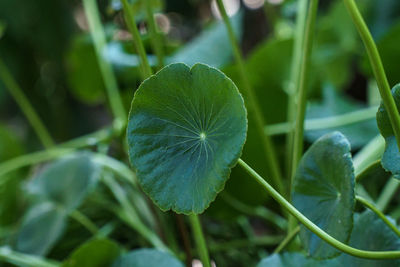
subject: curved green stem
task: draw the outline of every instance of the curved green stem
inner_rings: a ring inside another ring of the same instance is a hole
[[[282,196],[269,184],[256,172],[241,159],[239,159],[238,162],[247,172],[250,176],[256,180],[271,196],[273,198],[291,214],[301,223],[307,228],[323,240],[335,248],[343,252],[356,257],[372,259],[396,259],[400,258],[400,251],[369,251],[357,249],[343,243],[331,236],[316,225],[305,216],[293,206]]]
[[[206,243],[204,235],[202,229],[200,221],[198,217],[198,215],[194,214],[188,216],[189,218],[190,224],[192,229],[193,237],[195,241],[198,253],[201,261],[204,267],[211,267],[210,260]]]
[[[274,251],[273,253],[276,254],[280,253],[280,251],[288,245],[297,235],[300,231],[300,226],[297,226],[294,230],[290,232]]]
[[[21,109],[31,125],[36,133],[39,139],[45,148],[50,148],[54,146],[54,142],[46,128],[40,118],[19,86],[9,71],[4,62],[0,58],[0,79],[4,84],[5,88],[9,91]]]
[[[137,27],[134,14],[132,9],[128,1],[129,0],[122,0],[123,7],[124,13],[124,17],[128,28],[132,35],[134,45],[138,54],[140,58],[141,62],[142,71],[144,78],[147,78],[153,74],[152,70],[149,64],[146,53]],[[148,1],[150,0],[146,0],[146,2]]]
[[[371,65],[379,90],[381,96],[389,117],[397,142],[398,147],[400,151],[400,116],[393,97],[392,96],[391,91],[380,56],[378,50],[370,32],[369,31],[367,26],[362,17],[362,16],[355,3],[354,0],[343,0],[346,7],[358,31],[366,49]]]
[[[376,207],[370,202],[364,198],[360,196],[356,196],[356,200],[366,207],[373,211],[388,227],[400,237],[400,232],[398,228],[390,222],[384,214]]]
[[[127,119],[127,115],[123,105],[121,97],[119,91],[116,79],[111,66],[109,62],[104,59],[103,54],[107,45],[106,41],[106,37],[102,26],[96,0],[83,0],[84,10],[89,23],[90,31],[93,41],[96,53],[98,63],[104,82],[107,94],[109,99],[112,112],[116,121],[115,120],[116,127],[120,128],[124,128]]]
[[[338,115],[325,117],[321,118],[317,118],[309,119],[305,120],[304,129],[306,131],[312,131],[340,127],[361,122],[368,120],[375,119],[378,106],[374,106],[368,108],[362,109],[355,111]],[[269,125],[264,127],[265,134],[272,135],[277,135],[291,132],[294,128],[294,124],[287,122]]]
[[[158,63],[159,68],[162,68],[164,65],[164,55],[162,38],[160,38],[160,34],[158,32],[156,23],[152,9],[152,0],[143,0],[144,3],[146,7],[146,12],[147,20],[151,42],[154,50],[157,57]]]
[[[230,21],[225,9],[224,5],[222,0],[217,0],[217,4],[227,30],[237,65],[238,66],[239,74],[243,82],[243,87],[245,90],[245,96],[249,99],[249,104],[247,107],[250,113],[252,111],[255,121],[255,125],[257,128],[261,138],[264,150],[265,155],[267,160],[268,167],[271,171],[273,181],[276,186],[281,193],[286,194],[278,161],[276,155],[275,150],[271,141],[270,137],[264,134],[264,127],[266,124],[260,107],[256,99],[256,96],[251,86],[247,77],[243,59]]]
[[[385,146],[385,142],[383,137],[381,135],[377,135],[354,156],[353,161],[354,166],[354,170],[356,177],[357,177],[374,162],[379,159],[380,159],[384,151]]]

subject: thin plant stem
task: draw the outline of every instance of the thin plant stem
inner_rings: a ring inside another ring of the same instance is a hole
[[[139,233],[151,244],[158,249],[172,253],[168,247],[164,244],[158,236],[143,223],[135,209],[130,202],[126,195],[126,193],[120,185],[109,175],[104,175],[103,180],[106,185],[107,185],[114,196],[120,204],[122,208],[123,212],[122,216],[124,216],[131,227]]]
[[[204,267],[211,267],[210,260],[206,243],[204,236],[199,218],[196,214],[188,215],[189,219],[189,220],[192,230],[193,237],[195,241],[198,253],[201,261]]]
[[[107,95],[109,100],[111,109],[114,117],[114,127],[119,130],[123,129],[126,123],[127,117],[119,91],[116,79],[111,66],[109,62],[104,59],[103,54],[107,45],[106,41],[106,37],[101,22],[98,8],[96,0],[83,0],[84,9],[87,18],[90,29],[90,31],[93,41],[97,59],[105,86]]]
[[[77,210],[72,210],[74,211],[70,212],[69,216],[82,225],[92,234],[96,236],[99,230],[97,226],[85,215],[79,211]]]
[[[385,142],[382,136],[381,135],[377,135],[354,156],[353,161],[354,166],[354,170],[356,177],[357,177],[374,162],[377,160],[379,160],[383,153],[385,146]]]
[[[142,67],[143,78],[147,78],[153,74],[152,70],[149,64],[145,50],[137,27],[134,14],[132,8],[128,2],[128,0],[122,0],[123,9],[124,13],[124,17],[128,28],[132,36],[133,43],[141,61],[141,69]],[[148,1],[150,0],[146,0],[146,2]]]
[[[309,67],[314,37],[314,30],[318,7],[318,0],[310,0],[306,22],[305,33],[300,70],[300,76],[298,79],[298,92],[296,95],[296,113],[295,126],[293,138],[293,147],[291,163],[291,176],[289,189],[291,190],[298,163],[303,153],[304,124],[307,99],[307,91]],[[296,222],[293,217],[289,217],[289,234],[296,226]]]
[[[4,62],[0,59],[0,79],[4,84],[5,87],[9,92],[17,103],[27,119],[33,128],[44,147],[48,149],[54,146],[54,142],[52,138],[47,130],[45,126],[25,95],[11,74]]]
[[[343,243],[331,236],[320,228],[305,216],[299,211],[289,202],[281,195],[263,178],[255,171],[242,160],[238,159],[238,164],[245,169],[247,173],[261,185],[269,194],[273,198],[301,223],[312,232],[329,244],[335,248],[347,254],[357,257],[361,258],[374,259],[396,259],[400,258],[400,251],[371,251],[361,250],[350,246]]]
[[[282,240],[282,241],[274,251],[273,253],[276,254],[280,253],[297,235],[300,231],[300,226],[298,226],[286,236],[284,240]]]
[[[318,6],[318,0],[311,0],[309,6],[306,24],[305,34],[302,54],[302,58],[300,70],[300,76],[298,80],[298,92],[296,102],[297,102],[296,109],[296,116],[294,134],[293,138],[293,143],[291,175],[291,183],[292,185],[295,172],[297,168],[298,163],[302,155],[303,151],[304,123],[307,98],[307,81],[309,70],[309,66],[311,55],[314,36],[314,29],[316,18]]]
[[[355,178],[356,180],[356,182],[360,182],[363,178],[367,177],[371,170],[373,170],[380,167],[381,165],[381,161],[379,160],[377,160],[373,162],[372,163],[362,170],[358,172],[357,173]]]
[[[356,196],[356,200],[369,209],[375,213],[390,229],[400,237],[400,232],[398,228],[394,225],[388,219],[375,205],[364,198],[360,196]]]
[[[325,117],[321,118],[314,118],[305,120],[304,129],[306,131],[313,131],[332,128],[340,127],[344,126],[358,123],[373,119],[376,117],[377,106],[367,108],[363,109],[338,115]],[[278,135],[282,134],[289,133],[294,129],[294,123],[285,122],[269,125],[264,128],[265,134],[272,135]]]
[[[357,29],[366,49],[373,72],[376,80],[383,103],[388,113],[392,128],[394,132],[399,150],[400,150],[400,116],[393,97],[392,96],[391,91],[380,56],[378,50],[370,32],[360,12],[357,7],[356,3],[352,0],[343,0],[346,7]]]
[[[297,11],[296,24],[294,34],[294,40],[292,56],[290,75],[290,79],[287,88],[288,97],[287,118],[289,125],[294,125],[295,121],[296,113],[296,100],[297,92],[301,70],[301,63],[304,40],[305,34],[304,34],[306,22],[307,12],[307,8],[308,0],[299,0],[297,3]],[[286,136],[286,163],[287,175],[290,177],[292,174],[291,168],[292,166],[293,139],[294,133],[294,126]]]
[[[152,3],[155,1],[151,0],[143,0],[144,3],[146,8],[146,13],[149,32],[150,37],[153,49],[156,55],[158,61],[158,65],[161,69],[164,65],[164,52],[162,39],[158,31],[156,23],[152,9]]]
[[[61,263],[51,260],[46,259],[39,256],[31,255],[22,253],[15,251],[14,251],[10,248],[5,246],[1,246],[3,247],[0,247],[0,261],[4,261],[12,264],[17,266],[36,267],[40,266],[41,267],[57,267],[61,266]]]
[[[395,179],[396,178],[391,177],[384,187],[379,196],[376,202],[376,204],[377,208],[383,212],[385,211],[392,198],[393,198],[396,192],[398,191],[400,184],[399,180]]]
[[[227,30],[230,41],[241,79],[243,83],[243,87],[245,91],[245,95],[248,99],[249,103],[247,107],[249,111],[253,114],[255,121],[255,125],[260,135],[264,151],[267,161],[267,165],[271,172],[273,182],[281,193],[286,194],[279,165],[275,151],[270,137],[264,134],[264,127],[266,124],[260,107],[256,99],[256,96],[253,90],[247,77],[246,71],[244,65],[244,61],[237,41],[230,21],[224,6],[222,0],[217,0],[216,2],[219,10],[222,16],[225,26]]]

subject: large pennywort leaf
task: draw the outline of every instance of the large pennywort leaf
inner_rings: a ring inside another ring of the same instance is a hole
[[[247,125],[246,112],[242,98],[233,82],[218,70],[202,64],[197,64],[190,69],[187,65],[180,63],[169,65],[155,75],[144,81],[137,91],[132,103],[129,119],[128,132],[129,153],[131,164],[137,172],[138,179],[144,190],[163,211],[171,209],[179,213],[200,213],[206,209],[222,189],[229,176],[230,170],[236,163],[241,153],[246,137]]]

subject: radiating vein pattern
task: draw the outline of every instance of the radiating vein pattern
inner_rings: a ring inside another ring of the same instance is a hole
[[[138,178],[145,192],[164,210],[172,210],[182,213],[199,213],[203,211],[223,188],[231,169],[239,157],[246,137],[247,125],[246,112],[242,98],[233,82],[218,70],[198,63],[192,69],[181,63],[168,66],[142,84],[135,95],[130,112],[128,130],[129,153],[132,165],[137,172]]]

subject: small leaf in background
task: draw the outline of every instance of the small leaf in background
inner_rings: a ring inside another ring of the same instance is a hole
[[[113,263],[112,267],[184,267],[184,265],[177,259],[171,255],[165,252],[154,249],[138,249],[121,256]]]
[[[295,177],[292,195],[292,200],[295,207],[318,226],[326,232],[341,242],[345,242],[349,239],[353,225],[353,211],[355,202],[354,189],[355,180],[349,142],[340,132],[333,132],[322,137],[313,144],[304,155],[299,164]],[[319,258],[328,258],[337,255],[339,251],[333,248],[310,231],[302,226],[300,233],[300,238],[306,250],[312,257]]]
[[[41,200],[51,201],[56,203],[66,210],[72,210],[78,207],[87,195],[94,187],[98,180],[100,172],[100,166],[92,161],[89,153],[82,152],[68,156],[53,163],[35,177],[33,179],[28,186],[29,192]]]
[[[329,267],[336,267],[341,266],[337,260],[338,259],[321,260],[317,260],[306,256],[306,255],[299,253],[285,253],[281,254],[273,254],[268,257],[263,259],[256,267],[295,267],[293,266],[300,267],[322,267],[320,266]]]
[[[137,91],[133,100],[129,118],[127,134],[129,147],[129,156],[132,165],[137,172],[138,179],[143,189],[162,210],[167,210],[171,209],[175,212],[189,214],[203,212],[216,197],[223,188],[229,177],[230,170],[236,163],[240,155],[246,138],[247,124],[246,111],[241,95],[233,82],[220,71],[203,64],[197,64],[190,69],[187,65],[180,63],[169,65],[155,75],[144,81]]]
[[[375,251],[394,251],[400,249],[400,239],[376,214],[370,211],[366,211],[361,214],[356,214],[354,226],[349,243],[350,246],[360,249]],[[363,267],[385,267],[400,266],[400,260],[371,260],[354,257],[344,253],[337,257],[341,264],[340,266]]]
[[[106,267],[110,266],[119,255],[120,253],[120,249],[118,244],[110,240],[106,239],[95,239],[89,241],[78,247],[64,263],[62,266],[65,267]]]
[[[312,101],[308,104],[306,115],[307,119],[325,118],[326,117],[334,116],[356,111],[365,106],[358,102],[336,92],[332,86],[326,85],[323,89],[323,97],[322,102]],[[313,142],[322,136],[333,131],[340,131],[350,142],[353,149],[357,149],[366,144],[378,134],[378,131],[374,117],[369,120],[343,126],[318,130],[312,130],[306,131],[305,136],[308,141]]]
[[[168,63],[182,62],[190,66],[200,62],[200,63],[204,63],[214,67],[221,67],[231,61],[233,52],[224,23],[221,20],[205,30],[197,37],[192,40],[174,54],[167,59]],[[232,26],[238,40],[240,40],[242,35],[242,25],[243,13],[239,13],[232,17],[231,20]]]
[[[69,85],[70,92],[79,100],[87,104],[98,104],[104,100],[105,87],[97,60],[94,47],[89,35],[78,35],[72,41],[69,49],[66,54],[66,58],[67,78]]]
[[[38,255],[46,255],[46,254],[62,235],[65,229],[67,215],[64,209],[57,208],[56,205],[50,202],[43,202],[32,207],[31,207],[23,219],[23,221],[17,237],[16,249],[21,252]]]
[[[385,139],[385,151],[382,157],[381,161],[382,165],[385,169],[393,174],[395,178],[400,179],[400,155],[397,143],[390,121],[389,116],[382,102],[377,113],[376,118],[379,130],[381,134]],[[392,88],[392,94],[398,110],[400,107],[400,84],[399,84]]]

